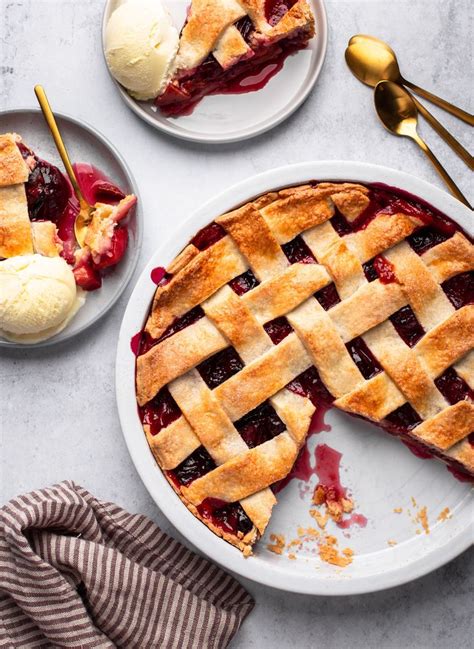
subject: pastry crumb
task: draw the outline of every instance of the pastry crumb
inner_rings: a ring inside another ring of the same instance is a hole
[[[319,550],[319,555],[322,560],[333,565],[341,567],[345,567],[352,563],[352,556],[351,551],[348,547],[340,554],[335,544],[331,542],[327,542],[320,545]]]
[[[297,557],[296,556],[294,553],[289,553],[288,556],[289,559],[292,560],[296,560]]]
[[[393,509],[393,512],[398,514],[403,512],[403,508],[401,507],[397,507]]]
[[[324,514],[319,511],[315,509],[311,509],[309,513],[316,521],[316,522],[321,530],[325,529],[327,523],[329,518],[329,513],[327,512]]]
[[[420,523],[426,535],[430,534],[429,522],[428,521],[427,507],[425,505],[424,507],[420,509],[416,516],[416,520]]]
[[[450,511],[449,507],[445,507],[440,513],[437,518],[437,521],[441,522],[449,519],[453,517]]]
[[[411,495],[411,500],[413,507],[417,508],[416,507],[418,506],[416,501],[414,497],[412,496]]]
[[[393,539],[389,539],[388,541],[387,539],[387,543],[388,545],[393,547],[393,546],[397,545],[397,541]]]
[[[271,534],[270,536],[271,544],[267,544],[267,549],[276,554],[281,555],[285,547],[285,536],[276,534]]]

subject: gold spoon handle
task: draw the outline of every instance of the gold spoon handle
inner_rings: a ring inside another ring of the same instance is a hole
[[[429,159],[454,196],[472,210],[471,206],[451,177],[444,168],[423,139],[416,133],[412,137]]]
[[[473,115],[454,105],[428,91],[419,87],[403,78],[400,79],[402,83],[410,88],[419,95],[465,122],[474,127],[474,115]]]
[[[471,170],[474,170],[474,158],[462,145],[420,102],[413,97],[417,110],[428,122],[431,126],[438,134],[450,147],[465,163]]]
[[[72,185],[75,193],[81,204],[86,203],[81,191],[73,168],[56,121],[45,92],[41,85],[37,85],[33,88],[44,116],[50,130],[57,149]]]

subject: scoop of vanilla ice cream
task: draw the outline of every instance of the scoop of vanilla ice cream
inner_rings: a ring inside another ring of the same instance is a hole
[[[33,343],[50,337],[62,330],[85,301],[82,291],[78,292],[71,267],[60,257],[46,257],[38,254],[13,257],[0,262],[0,333],[6,338],[18,342]]]
[[[177,30],[172,24],[171,17],[160,0],[127,0],[112,13],[106,27],[105,40],[105,54],[107,63],[114,78],[128,90],[133,97],[140,100],[146,100],[158,96],[166,85],[177,50],[179,38]]]

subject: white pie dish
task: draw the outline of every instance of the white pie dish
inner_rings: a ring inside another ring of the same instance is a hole
[[[258,175],[228,189],[204,205],[185,221],[172,238],[158,249],[143,272],[129,301],[120,332],[117,355],[116,380],[118,406],[123,432],[134,463],[146,487],[162,511],[184,536],[200,550],[225,567],[243,576],[268,585],[290,591],[312,594],[336,595],[368,592],[401,584],[427,573],[455,557],[473,542],[474,503],[470,486],[455,480],[441,463],[417,459],[398,441],[367,423],[332,409],[326,419],[332,426],[332,431],[314,436],[308,441],[311,453],[316,443],[326,443],[342,453],[343,481],[352,491],[357,507],[369,520],[367,528],[350,528],[351,539],[344,538],[343,531],[331,527],[329,531],[339,538],[341,547],[349,546],[355,550],[354,563],[343,570],[324,563],[315,555],[299,556],[295,561],[270,553],[266,547],[270,533],[284,534],[287,540],[295,538],[297,526],[315,526],[309,514],[310,495],[300,498],[297,480],[292,482],[278,497],[279,501],[264,537],[257,545],[253,556],[245,560],[240,552],[216,536],[193,516],[180,501],[157,466],[150,451],[138,417],[135,396],[135,358],[130,347],[130,339],[142,328],[155,288],[149,274],[157,266],[166,266],[197,231],[217,216],[266,191],[311,180],[356,181],[364,183],[378,182],[402,189],[423,199],[451,217],[472,235],[471,212],[454,198],[434,186],[402,172],[363,163],[331,161],[308,163],[285,167]],[[407,515],[407,507],[415,513],[411,500],[413,496],[420,506],[427,506],[431,530],[429,535],[416,533],[417,527]],[[452,516],[448,521],[437,521],[438,514],[448,506]],[[399,543],[393,547],[387,545],[392,538]],[[397,514],[392,510],[403,506],[403,513]]]
[[[63,113],[54,113],[67,146],[71,159],[75,162],[88,162],[102,171],[127,194],[134,193],[138,198],[137,206],[127,218],[129,241],[126,253],[118,265],[108,272],[100,289],[87,293],[85,303],[64,329],[53,337],[37,343],[26,344],[13,342],[0,337],[0,347],[17,348],[46,346],[65,341],[79,334],[96,322],[112,308],[129,282],[137,263],[141,246],[142,230],[142,211],[136,183],[125,161],[114,145],[92,126]],[[46,123],[39,109],[23,109],[0,111],[0,132],[16,132],[21,135],[25,143],[33,149],[38,156],[56,165],[63,171],[63,166]]]
[[[197,142],[216,143],[228,143],[242,140],[259,135],[279,124],[291,115],[304,101],[311,91],[321,71],[326,52],[328,31],[326,12],[323,0],[308,0],[316,19],[316,35],[305,50],[300,51],[287,59],[283,69],[261,90],[245,94],[217,95],[205,97],[190,116],[175,118],[167,118],[153,108],[153,101],[138,101],[131,97],[119,83],[114,83],[122,99],[130,109],[142,119],[155,128],[178,138]],[[188,0],[168,0],[166,4],[179,31],[184,21]],[[124,0],[107,0],[103,16],[102,29],[102,50],[105,51],[105,29],[110,15]]]

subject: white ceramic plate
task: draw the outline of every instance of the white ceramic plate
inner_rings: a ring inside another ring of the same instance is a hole
[[[284,534],[287,541],[296,537],[297,526],[317,526],[309,514],[311,488],[302,496],[305,485],[295,479],[282,491],[265,535],[258,543],[253,556],[245,560],[239,551],[212,533],[188,511],[178,498],[159,469],[149,449],[138,418],[135,397],[135,358],[130,347],[130,338],[142,328],[156,287],[151,280],[150,273],[155,266],[166,266],[198,230],[219,215],[260,194],[283,186],[303,183],[311,179],[340,181],[379,182],[403,189],[424,199],[454,219],[472,233],[472,213],[453,197],[428,183],[401,172],[378,166],[361,163],[331,161],[299,164],[264,173],[232,187],[205,204],[181,226],[171,240],[160,246],[141,276],[126,308],[119,338],[116,368],[116,386],[119,414],[125,438],[134,463],[146,487],[161,510],[185,537],[213,560],[243,576],[274,587],[302,593],[332,595],[363,593],[398,585],[416,578],[442,565],[466,549],[473,541],[474,508],[471,487],[453,478],[440,462],[419,460],[401,443],[368,423],[332,409],[326,419],[333,430],[310,437],[309,442],[312,458],[315,444],[326,443],[343,454],[341,476],[343,484],[351,489],[358,511],[368,518],[367,527],[341,530],[329,521],[327,531],[338,537],[340,548],[351,547],[355,553],[353,564],[343,569],[322,562],[317,555],[308,553],[293,560],[272,553],[266,549],[270,533]],[[427,507],[431,533],[415,533],[421,527],[409,518],[407,508],[414,514],[423,506]],[[437,516],[448,506],[453,516],[444,522],[437,521]],[[390,539],[398,542],[393,548],[387,544]],[[397,514],[392,511],[403,506],[403,513]],[[412,497],[417,501],[417,507],[413,508]]]
[[[93,324],[107,312],[117,301],[130,279],[137,263],[141,245],[142,229],[142,213],[139,196],[137,205],[128,218],[129,244],[122,261],[105,276],[101,288],[87,294],[86,302],[63,331],[48,340],[32,345],[17,344],[0,337],[0,346],[12,347],[45,346],[66,340],[78,334]],[[107,139],[91,126],[70,116],[60,113],[55,113],[58,124],[73,162],[88,162],[100,169],[118,186],[126,193],[135,193],[138,197],[138,188],[125,161],[117,150]],[[0,112],[0,132],[18,132],[25,142],[41,157],[56,165],[63,171],[63,166],[43,117],[39,109],[20,109]]]
[[[175,118],[164,117],[156,110],[151,101],[139,102],[132,98],[121,85],[115,82],[120,95],[131,110],[154,127],[169,134],[183,139],[201,142],[218,143],[238,141],[258,135],[277,125],[293,113],[304,101],[312,89],[322,68],[326,51],[327,39],[327,19],[323,0],[309,0],[316,19],[316,35],[306,49],[287,59],[283,69],[262,89],[256,92],[237,95],[217,95],[204,98],[190,116]],[[178,29],[183,25],[189,0],[167,0],[166,4]],[[104,50],[105,27],[111,14],[125,0],[107,0],[103,17],[102,34],[102,42]]]

